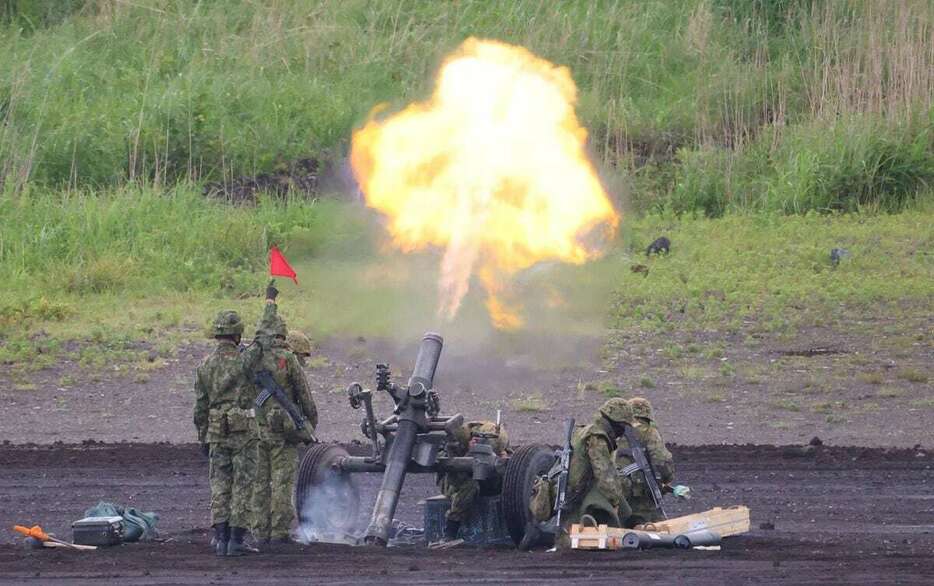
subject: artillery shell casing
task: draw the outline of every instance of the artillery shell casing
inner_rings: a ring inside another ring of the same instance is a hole
[[[720,545],[721,541],[721,537],[718,533],[708,530],[700,530],[679,535],[674,538],[674,545],[679,548],[687,549],[699,546],[711,546]]]
[[[647,533],[629,532],[624,535],[623,540],[623,548],[639,549],[670,548],[674,548],[674,537],[668,534],[654,533]]]

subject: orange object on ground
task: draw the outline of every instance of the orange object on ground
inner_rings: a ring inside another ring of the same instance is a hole
[[[27,527],[19,525],[14,525],[13,529],[27,537],[31,537],[44,543],[50,543],[59,544],[60,546],[78,550],[91,550],[96,549],[96,546],[91,546],[77,545],[51,536],[42,529],[41,526],[35,525],[31,527]]]
[[[15,525],[14,530],[28,537],[32,537],[40,541],[47,541],[54,540],[48,534],[44,532],[40,526],[36,525],[30,528],[24,527],[26,526]]]

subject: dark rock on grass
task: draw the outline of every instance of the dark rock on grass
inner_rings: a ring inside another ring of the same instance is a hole
[[[851,253],[847,249],[843,248],[833,248],[830,252],[830,258],[831,264],[835,267],[839,265],[842,260],[851,256]]]
[[[311,197],[318,193],[321,164],[316,158],[304,158],[288,163],[279,163],[273,172],[260,174],[255,176],[245,176],[223,181],[207,183],[202,191],[205,196],[221,199],[233,204],[250,205],[255,204],[260,193],[266,193],[283,199],[290,193]]]
[[[671,241],[666,237],[662,236],[653,241],[646,250],[646,255],[649,256],[652,254],[659,254],[663,253],[668,254],[670,250]]]

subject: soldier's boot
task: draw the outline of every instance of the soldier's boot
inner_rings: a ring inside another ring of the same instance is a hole
[[[216,555],[221,556],[226,555],[230,536],[230,528],[228,522],[221,522],[223,523],[218,523],[213,526],[215,533],[212,542]]]
[[[240,556],[250,553],[257,553],[259,550],[244,543],[244,538],[247,530],[245,528],[237,527],[230,527],[230,538],[227,544],[226,555],[231,557]]]
[[[526,525],[524,534],[517,547],[521,551],[528,551],[542,540],[543,534],[538,525],[534,520],[529,520]]]
[[[464,540],[457,537],[461,525],[461,521],[451,520],[447,520],[445,526],[443,535],[440,541],[429,544],[429,547],[433,549],[446,549],[458,546],[464,543]]]

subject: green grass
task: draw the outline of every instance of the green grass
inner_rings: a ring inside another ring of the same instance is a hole
[[[89,296],[167,295],[201,291],[228,298],[259,293],[266,252],[274,242],[296,255],[311,255],[335,240],[352,241],[365,231],[349,224],[351,217],[327,202],[294,201],[286,205],[269,202],[248,210],[207,201],[191,189],[182,186],[167,192],[132,187],[103,193],[51,193],[36,189],[22,198],[0,198],[0,279],[0,326],[33,321],[62,321],[80,312],[76,300]],[[182,316],[170,309],[153,315],[160,325],[176,325]]]
[[[685,320],[708,327],[731,330],[742,320],[755,320],[757,328],[771,332],[794,331],[798,324],[830,319],[839,313],[842,304],[857,306],[884,302],[929,304],[934,295],[934,257],[930,252],[934,243],[934,210],[929,207],[897,215],[780,216],[771,214],[733,215],[719,219],[678,219],[663,215],[630,220],[622,227],[625,250],[602,262],[602,270],[611,270],[613,263],[641,262],[641,250],[659,234],[666,234],[672,241],[672,254],[651,260],[651,273],[646,277],[619,270],[615,303],[610,316],[619,328],[634,324],[662,329]],[[853,255],[834,270],[828,255],[833,247],[846,247]],[[709,358],[722,357],[722,347],[706,347],[704,355]]]
[[[873,372],[869,372],[859,373],[857,376],[860,380],[868,384],[879,385],[883,383],[885,379],[883,373],[877,371]]]
[[[433,306],[437,259],[430,254],[415,258],[379,256],[373,243],[379,231],[353,206],[329,200],[280,202],[264,201],[256,208],[233,207],[206,200],[190,188],[181,186],[166,192],[134,187],[99,192],[55,194],[34,188],[28,197],[0,200],[0,362],[40,366],[59,354],[58,346],[65,340],[80,340],[88,349],[75,359],[92,369],[100,367],[100,354],[129,353],[133,340],[147,340],[158,356],[171,357],[180,343],[203,338],[207,321],[220,309],[237,308],[251,325],[260,314],[267,244],[278,242],[299,272],[299,286],[280,279],[283,297],[282,311],[291,324],[315,335],[416,335],[431,317],[418,307]],[[746,320],[757,328],[780,322],[791,328],[845,315],[848,308],[884,303],[929,307],[934,294],[934,257],[930,256],[934,210],[923,209],[892,215],[791,216],[735,215],[719,219],[674,218],[669,216],[625,217],[620,243],[606,258],[582,267],[559,268],[547,275],[546,285],[559,287],[563,296],[599,317],[596,327],[632,327],[662,330],[676,326],[727,329]],[[684,377],[693,380],[734,373],[722,360],[723,344],[686,346],[670,342],[662,354],[680,360],[710,360],[710,364],[685,364]],[[667,233],[674,243],[670,256],[651,260],[650,276],[631,276],[626,265],[658,233]],[[480,300],[469,296],[457,327],[478,328],[486,322]],[[831,270],[827,253],[835,245],[847,246],[853,254],[847,263]],[[905,380],[923,382],[926,373],[905,368],[897,374]],[[543,283],[530,279],[528,292],[540,289]],[[549,322],[549,312],[542,308],[538,322]],[[609,312],[601,289],[613,299]],[[574,313],[568,327],[580,327]]]
[[[705,0],[564,2],[558,7],[534,0],[437,2],[414,0],[315,0],[179,2],[175,0],[120,2],[5,0],[0,8],[0,184],[18,194],[32,183],[87,188],[135,182],[162,184],[265,172],[299,157],[341,158],[352,131],[379,102],[396,108],[430,93],[433,74],[445,55],[470,36],[498,39],[523,46],[570,69],[579,87],[578,112],[589,132],[592,151],[610,184],[630,186],[625,202],[636,209],[698,210],[713,216],[735,208],[796,212],[811,210],[903,209],[934,179],[932,144],[934,68],[929,47],[934,8],[930,2],[846,2]],[[103,281],[75,282],[74,287],[107,287],[115,271],[104,263],[99,268]]]
[[[510,407],[516,411],[521,412],[540,412],[548,409],[550,405],[539,392],[514,399],[509,402]]]
[[[888,399],[897,398],[905,395],[904,391],[897,387],[891,386],[885,386],[880,388],[877,394],[878,397]]]
[[[798,403],[790,399],[780,399],[780,400],[771,401],[770,405],[774,408],[792,412],[801,412],[801,405]]]
[[[0,1],[0,361],[38,369],[59,357],[67,339],[83,343],[74,359],[93,372],[112,358],[140,363],[133,341],[145,340],[160,357],[172,357],[180,345],[202,337],[207,322],[218,309],[237,308],[251,324],[259,314],[268,245],[278,243],[299,271],[300,285],[283,282],[283,310],[290,324],[320,334],[417,335],[431,318],[438,259],[378,256],[380,228],[329,192],[317,200],[262,201],[255,207],[231,207],[201,197],[202,181],[267,171],[302,156],[342,160],[352,131],[378,102],[395,108],[429,95],[433,73],[445,55],[471,35],[520,44],[570,69],[579,87],[578,114],[589,131],[591,153],[624,214],[620,237],[606,258],[582,267],[559,267],[528,286],[557,286],[572,309],[562,331],[593,334],[594,325],[669,330],[679,324],[733,332],[792,336],[801,324],[822,325],[846,309],[882,303],[929,307],[934,296],[934,106],[934,70],[928,45],[934,6],[929,2],[844,2],[706,0],[566,2],[558,9],[534,0],[449,2],[336,0],[257,2],[252,0],[97,2]],[[676,362],[703,358],[712,364],[684,366],[688,380],[733,375],[723,343],[667,344],[662,355]],[[458,329],[486,324],[481,301],[468,297]],[[671,255],[644,260],[644,247],[662,233],[673,240]],[[853,253],[834,270],[827,255],[834,246]],[[925,382],[927,372],[902,375],[903,380]],[[548,322],[530,294],[529,311]],[[646,275],[629,272],[636,262],[649,266]]]
[[[927,383],[929,378],[925,372],[915,368],[901,368],[896,373],[896,377],[903,380],[916,383]]]

